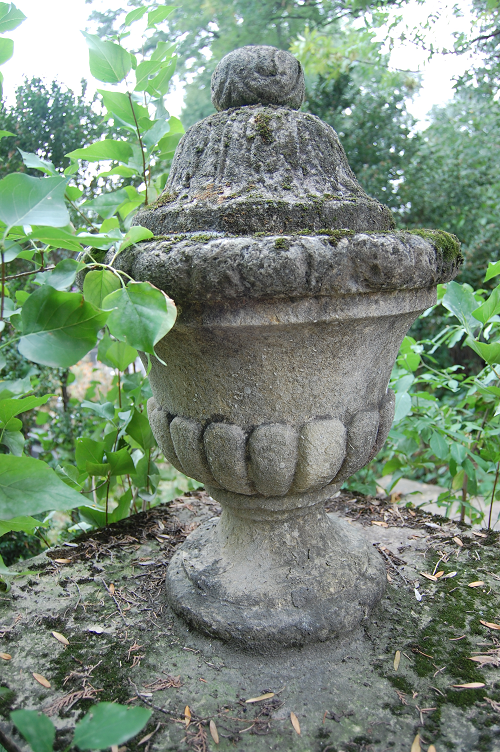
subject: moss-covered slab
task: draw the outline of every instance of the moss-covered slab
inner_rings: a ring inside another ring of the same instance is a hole
[[[240,652],[191,632],[169,612],[164,599],[164,574],[172,553],[196,525],[219,513],[218,506],[201,492],[131,519],[85,539],[77,548],[66,547],[23,563],[31,573],[14,581],[11,592],[0,594],[0,650],[13,656],[1,664],[1,684],[11,691],[0,700],[1,726],[23,747],[7,719],[12,708],[38,709],[51,715],[58,729],[57,749],[65,749],[75,722],[96,700],[149,705],[155,710],[145,733],[156,732],[139,747],[140,737],[127,744],[127,750],[216,750],[244,752],[293,749],[299,752],[408,752],[417,733],[424,751],[432,742],[439,752],[495,752],[500,744],[500,632],[481,623],[500,624],[500,581],[498,535],[473,532],[437,518],[398,512],[389,504],[340,497],[329,504],[332,512],[350,518],[352,526],[361,526],[388,566],[388,592],[368,627],[344,640],[275,654],[269,658]],[[216,746],[209,732],[210,718],[215,722],[221,742]],[[39,672],[52,686],[45,689],[31,676]],[[63,633],[70,643],[67,648],[53,637],[52,631]],[[301,735],[296,733],[289,717],[293,711],[300,722]],[[453,686],[475,682],[485,685],[475,690]],[[274,695],[253,704],[245,701],[267,693]],[[186,704],[193,718],[187,729],[184,720]],[[470,660],[479,655],[486,664]],[[395,670],[397,650],[401,660]]]

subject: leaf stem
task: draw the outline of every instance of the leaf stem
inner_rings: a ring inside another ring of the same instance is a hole
[[[139,143],[141,151],[142,160],[143,166],[143,176],[145,187],[145,205],[148,206],[148,193],[147,172],[145,156],[143,143],[137,119],[132,99],[130,92],[127,92],[136,128]]]
[[[499,476],[500,468],[500,462],[497,463],[496,474],[495,479],[493,487],[489,511],[488,530],[492,529],[491,528],[492,513],[495,494]]]

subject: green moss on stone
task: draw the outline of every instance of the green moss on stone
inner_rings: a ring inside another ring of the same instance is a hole
[[[255,126],[258,134],[264,143],[268,144],[272,143],[274,139],[272,131],[270,125],[272,118],[270,114],[260,113],[255,116]]]
[[[290,245],[290,241],[286,238],[282,237],[276,239],[274,244],[276,249],[281,249],[288,250],[288,249]]]
[[[454,235],[441,230],[417,229],[409,230],[410,234],[417,235],[430,242],[445,261],[449,262],[456,261],[459,263],[463,263],[463,257],[460,248],[460,240]]]

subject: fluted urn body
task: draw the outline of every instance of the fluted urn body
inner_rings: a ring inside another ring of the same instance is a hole
[[[298,111],[303,95],[303,73],[294,57],[270,47],[247,47],[230,54],[219,65],[212,82],[214,104],[222,111],[193,126],[180,142],[165,191],[155,206],[140,213],[136,221],[152,230],[157,238],[129,249],[116,262],[135,279],[151,281],[174,298],[180,312],[176,325],[158,345],[149,378],[154,396],[148,405],[151,427],[166,458],[179,470],[204,483],[209,493],[223,505],[222,517],[193,532],[172,559],[167,572],[167,596],[173,609],[199,630],[250,647],[265,650],[323,640],[353,629],[365,620],[384,592],[386,577],[381,556],[346,524],[325,514],[324,501],[382,448],[393,420],[394,397],[387,384],[402,338],[416,317],[435,302],[436,285],[455,276],[459,260],[439,234],[418,235],[394,231],[390,210],[367,196],[356,181],[335,131],[316,117]]]

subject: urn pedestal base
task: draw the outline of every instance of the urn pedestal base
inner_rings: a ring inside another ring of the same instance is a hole
[[[284,498],[251,498],[252,509],[238,506],[241,496],[219,491],[213,493],[225,506],[220,520],[213,520],[192,533],[170,562],[166,580],[168,600],[174,611],[195,628],[207,634],[263,653],[285,647],[292,647],[325,640],[351,631],[364,622],[384,593],[386,582],[385,567],[378,553],[346,522],[327,516],[322,502],[336,491],[337,487],[331,486],[315,493],[286,499],[288,507],[295,500],[296,508],[283,509]]]

